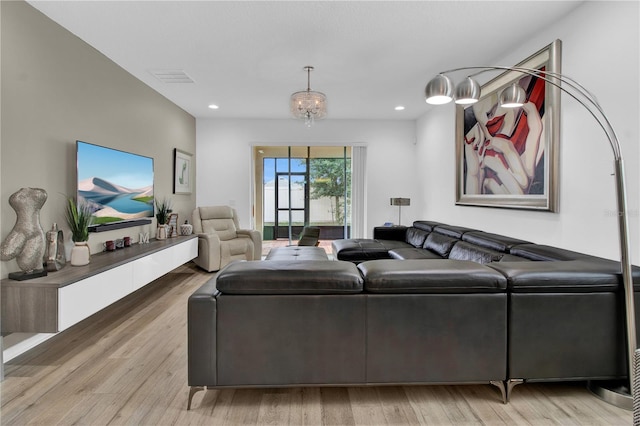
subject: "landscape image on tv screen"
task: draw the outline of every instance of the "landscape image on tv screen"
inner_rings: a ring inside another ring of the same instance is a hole
[[[85,203],[92,209],[94,218],[93,225],[150,217],[154,216],[154,203],[153,186],[154,170],[152,158],[91,144],[77,140],[77,200],[79,204]]]

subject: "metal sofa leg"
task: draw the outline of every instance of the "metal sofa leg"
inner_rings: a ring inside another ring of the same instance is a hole
[[[522,384],[524,383],[524,379],[510,379],[506,381],[507,385],[507,401],[510,399],[513,389],[516,385]]]
[[[506,388],[505,383],[504,381],[490,381],[490,384],[495,386],[498,387],[501,393],[503,402],[505,404],[509,403],[508,402],[508,397]]]
[[[207,390],[206,389],[206,387],[202,386],[192,386],[191,388],[190,386],[188,400],[187,410],[190,410],[193,396],[199,391]]]
[[[489,383],[499,388],[502,395],[503,403],[506,404],[509,402],[512,391],[515,386],[524,383],[524,379],[510,379],[506,381],[492,381]]]

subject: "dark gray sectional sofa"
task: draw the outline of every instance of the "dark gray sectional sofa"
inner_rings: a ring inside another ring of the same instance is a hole
[[[273,251],[266,261],[237,262],[228,266],[190,297],[188,325],[190,406],[193,394],[202,388],[411,384],[492,383],[500,388],[505,403],[513,385],[527,381],[591,380],[625,379],[626,375],[623,292],[618,262],[472,229],[419,220],[409,228],[375,228],[374,239],[336,240],[333,245],[335,261],[329,261],[318,247],[290,248]],[[640,270],[634,267],[634,283],[640,283]]]

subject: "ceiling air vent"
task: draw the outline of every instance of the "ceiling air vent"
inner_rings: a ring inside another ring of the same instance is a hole
[[[194,80],[189,76],[182,70],[150,70],[150,73],[163,83],[194,83]]]

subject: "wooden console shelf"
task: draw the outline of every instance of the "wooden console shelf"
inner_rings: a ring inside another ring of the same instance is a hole
[[[198,248],[197,235],[192,235],[158,240],[153,240],[147,244],[137,244],[111,252],[104,252],[91,256],[90,264],[78,267],[67,264],[61,271],[50,272],[47,276],[24,281],[5,279],[1,280],[1,317],[2,333],[22,332],[29,333],[55,333],[65,329],[122,298],[197,256]]]

